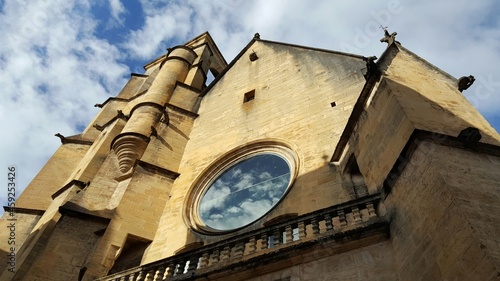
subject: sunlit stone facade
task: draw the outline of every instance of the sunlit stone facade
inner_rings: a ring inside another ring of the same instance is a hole
[[[306,280],[500,280],[500,136],[466,100],[456,79],[438,69],[392,40],[378,59],[264,40],[257,36],[228,64],[209,35],[205,33],[183,45],[169,48],[166,54],[145,65],[145,74],[134,74],[118,95],[98,104],[100,112],[80,135],[61,137],[63,143],[18,199],[15,210],[8,208],[0,221],[0,228],[7,229],[14,215],[16,222],[15,258],[10,257],[9,232],[0,232],[2,280]],[[208,84],[209,72],[216,78]]]

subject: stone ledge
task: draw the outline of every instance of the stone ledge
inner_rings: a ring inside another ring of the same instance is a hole
[[[96,279],[101,281],[124,280],[153,280],[154,275],[162,280],[192,280],[200,278],[218,278],[231,276],[235,273],[242,274],[247,270],[249,274],[255,274],[255,268],[261,268],[264,273],[292,265],[344,252],[376,243],[389,239],[389,221],[384,217],[378,216],[376,210],[380,200],[380,195],[376,194],[337,205],[307,214],[292,218],[286,221],[242,234],[186,252],[108,276]],[[243,281],[249,276],[239,276]]]
[[[461,138],[423,130],[415,129],[411,135],[396,161],[384,181],[383,186],[385,193],[385,197],[388,195],[408,163],[419,143],[423,141],[428,141],[437,144],[449,147],[471,151],[477,153],[485,154],[500,157],[500,146],[483,143],[479,143],[471,149],[466,144]]]
[[[14,214],[18,213],[23,214],[40,215],[40,216],[44,214],[45,212],[45,210],[33,209],[28,208],[16,207],[3,206],[5,213],[14,213]]]

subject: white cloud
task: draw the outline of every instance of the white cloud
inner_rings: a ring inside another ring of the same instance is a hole
[[[242,170],[238,168],[236,169],[229,170],[231,171],[231,176],[232,180],[234,178],[239,178],[241,176],[242,172]]]
[[[110,26],[109,25],[110,28],[117,25],[122,25],[124,24],[124,20],[122,16],[122,15],[127,12],[123,4],[120,0],[109,0],[109,4],[111,13],[111,20],[109,24]]]
[[[245,213],[245,218],[249,218],[243,222],[245,222],[246,223],[244,224],[249,223],[265,214],[268,211],[273,207],[272,203],[270,200],[262,199],[264,200],[254,201],[248,200],[243,202],[240,206],[243,210],[244,215]],[[237,220],[243,221],[240,216]]]
[[[260,180],[268,180],[272,178],[272,176],[269,172],[265,171],[265,172],[260,173],[258,176]]]
[[[145,17],[145,24],[140,30],[132,30],[129,35],[129,39],[121,45],[129,52],[131,57],[145,59],[153,59],[159,52],[164,53],[167,46],[164,43],[175,38],[182,40],[186,40],[186,36],[191,30],[190,19],[193,12],[191,7],[183,5],[177,4],[173,2],[168,5],[161,5],[161,3],[156,1],[141,1]],[[185,42],[179,42],[180,45]]]
[[[238,179],[238,181],[234,183],[233,187],[236,189],[234,192],[245,189],[251,187],[254,183],[254,176],[250,173],[243,173]]]
[[[18,194],[22,190],[60,144],[59,140],[52,135],[57,132],[67,135],[79,133],[77,126],[86,126],[97,112],[92,105],[105,100],[108,96],[116,95],[126,81],[122,76],[128,71],[125,65],[117,63],[120,53],[117,48],[104,41],[94,37],[93,32],[96,25],[90,14],[90,4],[82,1],[76,3],[69,1],[7,1],[2,8],[0,19],[5,44],[0,44],[0,85],[2,85],[0,99],[0,125],[5,137],[0,140],[0,166],[16,165],[18,170]]]
[[[220,214],[212,214],[214,215],[210,215],[209,219],[212,220],[219,220],[223,218],[224,217]]]
[[[241,212],[242,210],[242,209],[236,206],[233,206],[227,209],[227,213],[233,214],[237,214]]]
[[[272,206],[271,202],[268,200],[261,200],[257,201],[247,200],[242,202],[239,207],[232,207],[226,210],[222,213],[218,213],[210,215],[204,222],[211,227],[216,229],[223,230],[228,230],[237,228],[248,224],[252,222],[266,213]]]
[[[220,184],[218,180],[207,192],[206,192],[200,204],[200,213],[204,216],[210,213],[214,209],[220,209],[224,208],[229,195],[232,193],[229,187],[223,184]]]

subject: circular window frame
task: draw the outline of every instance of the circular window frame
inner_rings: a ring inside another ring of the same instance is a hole
[[[193,229],[199,233],[216,235],[219,234],[224,234],[236,231],[256,223],[277,207],[287,195],[297,176],[299,168],[299,159],[291,146],[281,141],[271,140],[266,140],[246,144],[231,150],[215,160],[196,178],[191,187],[185,202],[185,216],[187,224]],[[223,230],[215,229],[206,225],[202,220],[199,214],[200,202],[206,192],[222,173],[242,161],[261,154],[274,154],[286,161],[290,169],[290,179],[285,191],[276,204],[275,204],[261,216],[249,223],[233,229],[227,230]]]

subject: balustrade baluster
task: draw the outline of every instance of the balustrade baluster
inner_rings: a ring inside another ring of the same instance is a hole
[[[280,242],[282,234],[280,230],[281,229],[274,229],[273,232],[273,247],[276,247],[280,245]]]
[[[128,281],[135,281],[135,279],[136,273],[131,273],[128,278]]]
[[[268,247],[268,237],[267,233],[263,233],[265,234],[262,234],[261,239],[261,250],[269,248]]]
[[[374,208],[374,204],[372,203],[368,203],[366,204],[368,212],[368,217],[371,218],[375,217],[377,216],[376,212]]]
[[[339,221],[340,223],[340,227],[342,227],[347,226],[347,222],[345,214],[343,210],[339,211],[338,212]]]
[[[244,247],[244,243],[242,242],[238,242],[233,248],[233,255],[232,253],[231,258],[238,258],[243,257]]]
[[[231,248],[229,246],[225,246],[222,251],[220,256],[220,260],[223,261],[228,260],[230,258],[230,254]]]
[[[162,281],[164,278],[165,268],[162,266],[160,266],[156,271],[154,275],[154,277],[153,281]]]
[[[209,261],[210,257],[208,253],[206,252],[204,253],[203,253],[200,259],[200,262],[199,267],[202,268],[207,267],[209,265]]]
[[[197,269],[198,265],[199,258],[196,256],[189,258],[189,262],[187,266],[187,271],[189,272],[193,271]]]
[[[120,281],[126,281],[126,276],[122,276],[119,280]]]
[[[165,278],[170,277],[172,277],[174,275],[175,271],[175,264],[170,263],[165,270],[164,276]]]
[[[138,275],[135,280],[136,281],[144,281],[143,271],[141,270],[138,274]]]
[[[315,235],[319,234],[319,224],[317,218],[312,218],[311,221],[313,235]]]
[[[255,236],[251,236],[248,243],[248,254],[251,254],[256,252],[256,240]]]
[[[358,223],[362,221],[361,218],[361,214],[358,207],[352,207],[353,221],[353,223]]]
[[[306,230],[304,221],[300,221],[299,223],[298,221],[298,230],[299,240],[300,240],[306,237]]]
[[[174,274],[174,276],[179,275],[184,273],[184,271],[186,263],[185,261],[180,261],[176,264],[175,268],[173,276]]]
[[[328,213],[324,215],[326,231],[330,231],[329,230],[333,229],[332,218],[330,214],[331,213]]]
[[[291,225],[287,225],[286,227],[285,225],[285,239],[284,243],[291,243],[293,240],[292,226]]]
[[[144,279],[144,281],[155,281],[153,280],[154,276],[154,272],[153,270],[149,270],[146,275]]]
[[[219,250],[214,250],[210,256],[209,264],[210,266],[219,262],[220,254]]]

